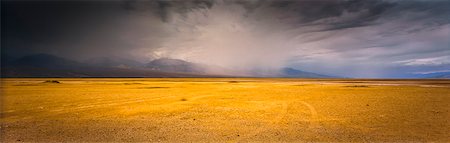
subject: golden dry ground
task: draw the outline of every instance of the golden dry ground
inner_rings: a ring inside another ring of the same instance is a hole
[[[450,80],[358,80],[340,79],[318,80],[314,79],[226,78],[68,78],[47,79],[38,78],[2,79],[1,112],[1,138],[3,142],[13,142],[17,141],[32,142],[62,141],[115,142],[131,141],[190,142],[311,142],[349,142],[386,141],[391,142],[424,141],[450,142],[450,104]],[[43,83],[47,80],[57,80],[62,83]]]

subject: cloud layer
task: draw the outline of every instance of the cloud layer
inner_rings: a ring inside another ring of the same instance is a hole
[[[330,1],[268,1],[262,0],[184,1],[137,1],[119,1],[97,2],[76,1],[71,3],[57,2],[37,2],[33,7],[26,4],[31,2],[15,2],[9,1],[2,5],[2,15],[7,21],[2,20],[2,31],[6,31],[6,38],[2,37],[8,52],[12,55],[20,55],[41,52],[61,55],[71,58],[82,59],[105,56],[115,56],[126,57],[145,62],[156,58],[165,57],[181,59],[204,64],[232,69],[245,73],[260,72],[271,72],[277,69],[288,66],[314,72],[351,77],[403,77],[409,73],[433,71],[450,69],[450,44],[448,40],[450,36],[450,1],[366,1],[362,0]]]

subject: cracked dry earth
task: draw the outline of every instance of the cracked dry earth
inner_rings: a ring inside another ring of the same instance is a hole
[[[1,113],[1,142],[47,142],[51,141],[74,142],[199,142],[366,142],[370,141],[381,142],[394,142],[425,141],[450,142],[450,113],[450,80],[400,80],[300,79],[242,78],[62,78],[53,79],[32,78],[2,78]],[[56,80],[60,83],[50,83],[46,80]]]

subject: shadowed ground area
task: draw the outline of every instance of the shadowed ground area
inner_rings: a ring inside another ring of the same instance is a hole
[[[2,80],[1,140],[6,142],[67,141],[109,142],[114,141],[149,141],[172,142],[190,141],[195,142],[237,142],[260,141],[274,142],[335,141],[387,141],[391,142],[420,141],[429,141],[446,142],[450,141],[449,105],[450,99],[450,80],[365,80],[335,79],[320,80],[316,79],[226,78],[57,78],[53,79],[33,78],[7,78]]]

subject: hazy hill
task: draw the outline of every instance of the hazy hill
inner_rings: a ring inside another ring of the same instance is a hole
[[[183,60],[175,59],[164,58],[160,58],[147,63],[145,67],[152,70],[170,72],[175,72],[190,73],[205,74],[205,68],[204,68],[199,64],[188,62]]]
[[[34,55],[26,56],[10,62],[2,66],[2,77],[202,77],[208,75],[200,75],[184,73],[176,73],[156,71],[142,68],[121,68],[117,67],[97,66],[91,64],[81,63],[76,61],[70,60],[64,58],[46,54],[38,54]]]
[[[128,59],[116,57],[101,57],[97,58],[92,58],[88,60],[87,60],[84,62],[92,66],[101,67],[109,67],[126,68],[133,68],[142,67],[145,65],[141,63],[140,62]]]
[[[282,72],[276,77],[288,77],[305,78],[333,78],[333,76],[324,75],[310,72],[303,71],[292,68],[284,68],[280,71]]]
[[[444,75],[435,76],[434,78],[445,78],[450,79],[450,73],[448,73]]]
[[[450,77],[450,72],[446,71],[442,71],[444,72],[436,72],[424,73],[420,73],[410,74],[408,78],[434,78],[449,79]]]
[[[277,74],[265,74],[261,75],[257,70],[253,76],[234,74],[230,74],[231,72],[219,72],[222,71],[232,71],[234,70],[224,68],[212,67],[177,59],[162,58],[154,60],[146,64],[142,64],[136,61],[120,58],[111,57],[95,58],[88,60],[84,62],[80,62],[48,54],[37,54],[27,56],[10,61],[3,65],[2,66],[2,77],[224,77],[224,75],[228,73],[226,76],[233,76],[237,77],[241,76],[252,77],[284,77],[307,78],[332,78],[330,76],[307,72],[291,68],[284,68]],[[221,71],[215,71],[210,69],[218,69]]]
[[[11,61],[6,65],[9,67],[15,67],[38,68],[59,69],[71,69],[81,67],[83,67],[83,64],[78,62],[59,57],[47,54],[37,54],[35,55],[31,55],[20,58],[16,60]]]
[[[450,77],[450,72],[440,72],[438,73],[433,73],[424,75],[426,79],[427,78],[442,78],[449,79]]]

